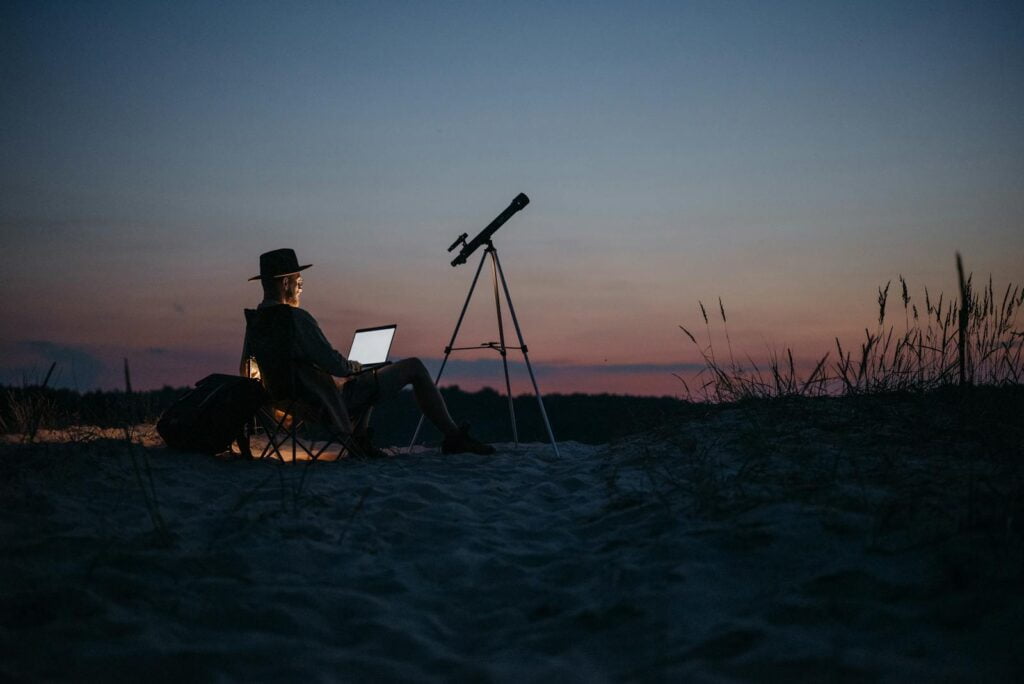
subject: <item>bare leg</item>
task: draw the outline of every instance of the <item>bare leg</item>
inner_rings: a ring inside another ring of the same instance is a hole
[[[449,414],[443,398],[435,385],[423,363],[417,358],[407,358],[385,367],[378,371],[380,398],[384,400],[396,397],[403,387],[411,384],[418,405],[425,417],[429,420],[446,436],[456,434],[460,431]]]

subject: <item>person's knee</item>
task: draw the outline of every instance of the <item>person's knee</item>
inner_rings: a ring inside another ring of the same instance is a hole
[[[422,361],[417,357],[410,357],[402,361],[406,366],[408,371],[412,374],[418,376],[429,377],[428,371]]]

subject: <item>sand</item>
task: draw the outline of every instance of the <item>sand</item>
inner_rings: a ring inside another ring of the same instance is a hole
[[[942,483],[965,482],[946,456],[942,466],[873,427],[870,439],[846,430],[841,439],[820,426],[784,431],[738,408],[709,415],[705,421],[603,446],[560,443],[560,459],[546,445],[500,445],[496,456],[442,456],[431,449],[387,459],[292,465],[221,460],[162,449],[144,430],[137,445],[101,435],[43,434],[42,444],[1,446],[0,675],[14,679],[413,681],[847,681],[1020,680],[1024,665],[1018,646],[1024,620],[1019,523],[965,525],[960,509],[970,491]],[[975,480],[996,470],[974,467]],[[874,438],[892,447],[879,456]]]

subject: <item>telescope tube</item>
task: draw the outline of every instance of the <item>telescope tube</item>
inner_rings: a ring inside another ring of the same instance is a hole
[[[460,253],[450,264],[454,267],[463,264],[476,249],[490,241],[491,236],[514,214],[523,208],[529,203],[529,199],[524,193],[520,193],[513,200],[507,208],[503,211],[486,227],[480,233],[464,246]]]

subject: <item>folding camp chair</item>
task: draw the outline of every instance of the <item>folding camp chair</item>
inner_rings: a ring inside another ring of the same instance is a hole
[[[244,310],[247,323],[245,353],[242,366],[242,375],[260,380],[270,399],[256,411],[254,428],[263,430],[268,442],[258,458],[276,458],[282,461],[297,460],[300,450],[309,460],[317,460],[334,445],[339,448],[336,459],[353,450],[351,427],[360,424],[366,417],[360,416],[354,421],[349,418],[333,383],[327,375],[316,376],[321,385],[318,397],[309,391],[300,391],[301,381],[291,356],[294,327],[290,306],[281,306],[259,312],[251,309]],[[326,404],[332,400],[336,402],[332,411]],[[318,446],[317,436],[323,439],[323,444]],[[346,418],[351,426],[341,424]]]
[[[271,399],[258,408],[254,417],[256,430],[262,430],[267,441],[258,458],[276,458],[282,461],[297,461],[300,453],[310,460],[317,460],[334,445],[339,447],[338,458],[348,451],[351,437],[331,427],[328,421],[322,419],[320,413],[312,405],[294,398],[277,400]],[[248,377],[259,378],[258,366],[254,358],[247,359],[249,371]]]

